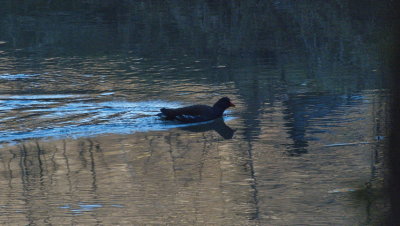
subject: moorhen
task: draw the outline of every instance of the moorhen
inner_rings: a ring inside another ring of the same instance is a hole
[[[216,102],[213,106],[201,105],[195,105],[179,108],[174,109],[160,108],[161,113],[157,114],[164,119],[169,120],[177,120],[181,122],[188,123],[202,122],[216,119],[222,117],[223,113],[227,108],[235,106],[228,97],[223,97]]]

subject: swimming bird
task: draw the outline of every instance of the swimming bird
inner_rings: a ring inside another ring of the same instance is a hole
[[[162,108],[159,110],[162,112],[157,115],[166,120],[175,120],[186,123],[191,123],[208,121],[216,119],[222,117],[223,113],[227,108],[235,106],[228,97],[223,97],[216,102],[213,106],[201,105],[195,105],[179,108],[172,109]]]

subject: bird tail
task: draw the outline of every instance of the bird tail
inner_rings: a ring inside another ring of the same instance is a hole
[[[175,115],[173,109],[170,109],[162,108],[160,109],[161,113],[157,114],[157,115],[163,119],[167,120],[171,120],[175,119]]]

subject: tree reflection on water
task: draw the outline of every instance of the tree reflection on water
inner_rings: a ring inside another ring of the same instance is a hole
[[[185,224],[280,225],[303,224],[371,225],[380,224],[387,211],[385,197],[379,192],[383,176],[382,146],[387,135],[386,100],[387,70],[381,49],[391,47],[391,21],[379,15],[391,12],[391,0],[378,3],[339,0],[322,2],[294,1],[173,1],[156,3],[149,1],[53,1],[27,1],[22,4],[11,1],[3,4],[0,13],[0,148],[0,224]],[[160,107],[166,104],[180,106],[189,103],[212,103],[221,96],[230,96],[238,106],[223,118],[206,124],[184,126],[165,123],[155,117]]]

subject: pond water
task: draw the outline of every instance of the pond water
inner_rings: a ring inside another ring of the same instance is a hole
[[[247,45],[240,46],[232,36],[215,41],[213,32],[207,30],[207,23],[218,23],[218,13],[203,10],[211,19],[203,24],[206,28],[188,28],[190,24],[169,23],[179,7],[166,13],[160,5],[153,17],[132,17],[133,12],[109,19],[110,12],[79,17],[73,12],[49,12],[45,15],[30,14],[22,16],[18,13],[8,15],[2,29],[7,31],[0,39],[0,217],[0,224],[48,225],[55,224],[116,225],[149,224],[286,225],[372,225],[382,221],[386,210],[385,200],[380,190],[383,178],[382,153],[387,128],[385,115],[387,94],[382,81],[383,70],[378,57],[367,50],[377,47],[357,36],[350,40],[346,32],[320,46],[309,42],[327,34],[316,33],[309,36],[302,32],[308,27],[277,26],[281,29],[257,43],[249,44],[250,35],[241,37]],[[236,106],[226,111],[223,119],[197,124],[183,124],[160,120],[157,115],[161,107],[180,107],[196,103],[211,105],[222,96],[228,96]],[[286,28],[300,33],[299,47],[290,40],[279,40]],[[209,36],[189,41],[187,34],[206,31]],[[276,2],[274,6],[278,13],[296,7]],[[341,51],[330,51],[331,47],[343,43]],[[275,46],[265,50],[264,44],[272,40]],[[213,53],[214,44],[223,48]],[[176,37],[175,28],[183,36]],[[246,22],[238,27],[246,28]]]

